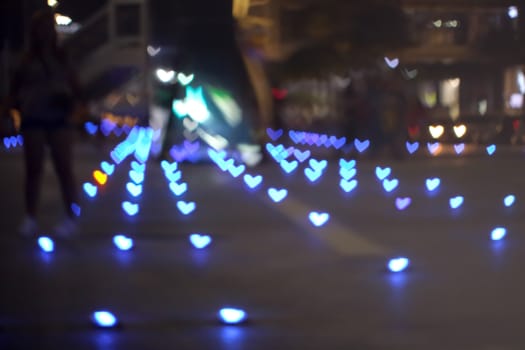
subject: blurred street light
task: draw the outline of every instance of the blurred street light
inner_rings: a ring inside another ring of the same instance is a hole
[[[57,25],[62,26],[66,26],[72,23],[72,19],[70,17],[60,14],[57,13],[55,16],[55,21]]]

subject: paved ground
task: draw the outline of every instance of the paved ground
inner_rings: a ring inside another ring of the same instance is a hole
[[[187,217],[180,214],[158,163],[148,162],[140,212],[135,219],[124,216],[119,203],[131,199],[125,188],[130,162],[123,161],[94,200],[83,196],[80,234],[71,240],[57,240],[54,254],[40,253],[35,240],[19,238],[15,232],[22,213],[22,164],[19,150],[0,153],[2,174],[0,212],[1,223],[0,250],[0,349],[258,349],[499,350],[522,349],[525,342],[525,279],[521,276],[525,263],[523,156],[520,152],[497,152],[491,157],[482,153],[468,157],[408,158],[404,161],[378,160],[357,160],[357,188],[349,195],[340,190],[337,159],[330,160],[325,174],[315,185],[306,181],[302,163],[294,173],[286,176],[276,163],[267,162],[245,172],[265,176],[259,190],[248,190],[242,179],[222,172],[214,164],[181,165],[183,180],[189,184],[184,199],[197,202],[197,210]],[[102,160],[109,160],[109,146],[78,145],[76,169],[80,182],[92,181],[91,174]],[[50,166],[46,174],[41,210],[42,233],[49,233],[61,210],[55,182]],[[217,310],[226,305],[241,307],[249,313],[250,323],[237,327],[220,325],[216,319]],[[115,330],[98,330],[90,325],[89,313],[102,308],[112,310],[123,326]],[[374,175],[375,165],[390,166],[400,186],[388,195]],[[403,254],[411,259],[411,269],[399,274],[390,274],[384,266],[390,257]],[[130,252],[117,252],[110,238],[119,231],[135,238],[136,248]],[[208,233],[215,239],[209,247],[199,252],[188,243],[189,233]],[[311,210],[331,213],[330,221],[324,227],[316,228],[306,218]],[[272,203],[265,191],[270,187],[289,189],[288,196],[280,203]],[[494,226],[505,226],[509,234],[503,242],[491,242],[488,235]],[[433,195],[425,189],[425,178],[440,177],[443,184]],[[464,205],[458,210],[449,209],[449,197],[464,195]],[[395,199],[409,196],[412,202],[405,211],[396,210]],[[503,197],[511,192],[518,198],[511,208],[503,207]]]

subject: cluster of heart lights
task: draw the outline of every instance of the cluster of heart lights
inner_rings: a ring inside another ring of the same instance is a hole
[[[305,175],[310,182],[317,181],[326,167],[326,160],[319,160],[312,158],[310,150],[299,150],[292,147],[287,148],[282,144],[266,143],[266,149],[270,155],[279,165],[286,174],[291,174],[298,168],[299,164],[309,159],[309,166],[304,169]],[[318,134],[291,130],[288,136],[293,143],[330,147],[333,141],[341,142],[345,139]],[[357,173],[355,160],[339,159],[340,188],[347,193],[351,192],[358,184],[357,179],[354,178]],[[399,179],[391,177],[392,168],[377,166],[375,170],[376,177],[382,184],[384,190],[388,193],[392,192],[399,186]],[[392,258],[388,263],[388,269],[393,272],[399,272],[405,270],[411,262],[405,257]],[[441,179],[437,177],[433,177],[425,179],[425,186],[428,194],[436,194],[441,184]],[[270,198],[277,203],[281,202],[288,194],[287,189],[279,189],[271,187],[267,191]],[[329,213],[310,212],[309,218],[314,226],[322,226],[329,218]],[[462,195],[456,195],[448,199],[449,208],[456,210],[463,206],[465,199]],[[407,209],[413,201],[410,197],[397,197],[395,201],[396,208],[401,211]],[[503,239],[506,234],[506,228],[498,227],[491,232],[491,239],[495,241]],[[354,146],[357,151],[363,153],[370,145],[370,141],[355,139]],[[284,135],[283,129],[275,130],[268,127],[267,133],[272,141],[276,141]],[[441,144],[428,142],[427,147],[430,154],[437,155],[441,150]],[[406,141],[406,148],[408,153],[413,154],[419,149],[419,142]],[[439,124],[429,129],[434,138],[439,138],[445,129]],[[458,138],[463,137],[468,129],[462,124],[454,127],[454,132]],[[503,200],[504,207],[511,207],[515,202],[514,194],[507,194]],[[465,150],[465,143],[454,144],[455,153],[460,154]],[[497,147],[493,144],[486,147],[487,155],[493,155]],[[341,148],[344,144],[336,143],[336,148]],[[296,158],[292,160],[286,159],[292,155]]]
[[[7,136],[3,138],[3,143],[6,149],[14,149],[14,148],[23,146],[23,137],[22,135],[19,135],[15,136]]]

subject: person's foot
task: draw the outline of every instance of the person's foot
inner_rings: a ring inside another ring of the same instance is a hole
[[[19,228],[19,232],[22,236],[27,237],[31,237],[37,235],[38,227],[36,220],[34,217],[27,215],[23,220]]]
[[[67,217],[54,227],[53,234],[59,237],[66,238],[71,236],[76,233],[77,229],[77,224],[73,218]]]

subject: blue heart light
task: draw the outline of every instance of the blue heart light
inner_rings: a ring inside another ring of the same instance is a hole
[[[462,205],[464,201],[464,197],[462,196],[456,196],[449,199],[449,204],[452,209],[456,209]]]
[[[329,140],[330,142],[334,147],[334,148],[339,149],[342,147],[346,144],[346,137],[342,137],[338,139],[337,137],[333,136],[331,136]]]
[[[494,241],[498,241],[502,239],[506,236],[507,230],[503,227],[495,227],[491,232],[491,239]]]
[[[340,176],[344,179],[347,180],[349,180],[355,176],[357,171],[356,168],[352,168],[348,169],[344,168],[341,168],[339,172]]]
[[[328,219],[329,221],[330,216],[328,213],[324,212],[317,212],[313,211],[311,212],[310,212],[308,217],[312,224],[317,227],[320,227],[327,223]]]
[[[132,182],[128,182],[126,185],[126,188],[129,193],[134,197],[137,197],[142,194],[142,185],[138,185]]]
[[[439,142],[434,142],[436,143],[427,143],[427,147],[429,152],[432,154],[433,154],[438,150],[440,146]]]
[[[72,203],[70,206],[71,210],[76,217],[79,217],[81,213],[81,207],[76,203]]]
[[[455,144],[454,147],[456,154],[460,154],[464,151],[465,145],[464,143],[459,143],[461,144]]]
[[[309,164],[312,169],[316,171],[322,172],[327,166],[327,164],[328,164],[326,160],[320,160],[320,161],[313,158],[312,157],[309,161]]]
[[[129,176],[131,180],[132,180],[137,184],[141,184],[144,180],[144,173],[142,172],[138,172],[135,170],[130,170],[129,172]]]
[[[113,174],[115,167],[115,165],[113,164],[111,164],[105,161],[102,161],[100,164],[101,169],[108,175],[110,176]]]
[[[139,172],[144,172],[145,170],[145,164],[143,163],[138,163],[137,161],[133,160],[131,163],[131,168],[136,171]]]
[[[11,139],[8,137],[4,137],[3,140],[5,146],[8,150],[11,146]]]
[[[266,128],[268,129],[266,130],[268,135],[272,141],[275,141],[281,137],[283,133],[283,131],[282,129],[274,130],[270,128]]]
[[[251,189],[253,189],[260,185],[262,182],[263,178],[261,175],[253,176],[249,174],[245,174],[243,178],[243,179],[247,186]]]
[[[410,262],[408,258],[404,257],[396,257],[398,258],[393,258],[389,260],[388,265],[388,269],[392,272],[399,272],[403,271],[408,267]]]
[[[395,204],[397,209],[399,210],[403,210],[407,208],[411,203],[411,199],[410,197],[407,197],[403,198],[396,198]]]
[[[17,137],[18,141],[18,144],[21,146],[23,146],[23,140],[24,142],[23,137],[22,135],[18,135]]]
[[[41,236],[43,237],[39,237],[37,241],[39,246],[41,250],[47,253],[50,253],[54,251],[54,243],[52,239],[46,236]]]
[[[208,156],[216,163],[219,161],[217,160],[221,160],[225,158],[227,154],[226,151],[222,150],[223,151],[217,151],[211,148],[208,148]]]
[[[322,171],[317,171],[310,168],[305,168],[304,171],[305,176],[307,177],[310,182],[314,182],[318,180],[321,176],[322,175]]]
[[[186,192],[187,190],[187,183],[184,182],[179,184],[180,183],[174,182],[170,182],[169,187],[172,192],[175,196],[179,196]]]
[[[177,207],[182,214],[184,215],[188,215],[193,212],[196,208],[196,206],[195,202],[191,202],[179,201],[177,203]]]
[[[419,143],[417,141],[413,143],[411,143],[408,141],[407,140],[406,145],[407,151],[411,154],[412,154],[417,151],[419,147]]]
[[[391,169],[390,167],[382,168],[378,166],[375,168],[375,172],[376,176],[379,180],[383,180],[387,178],[390,174],[391,173]]]
[[[176,182],[180,180],[182,176],[181,172],[179,169],[178,171],[171,173],[165,173],[165,177],[171,182]]]
[[[244,172],[246,167],[245,166],[244,164],[241,164],[237,166],[234,166],[232,163],[228,168],[228,172],[235,178],[236,178]]]
[[[325,134],[321,135],[318,135],[318,137],[315,143],[318,147],[325,144],[328,140],[328,136]]]
[[[113,238],[113,242],[116,247],[120,250],[125,251],[127,251],[133,248],[133,239],[128,237],[124,235],[115,235]]]
[[[117,325],[117,319],[111,312],[103,310],[99,311],[95,311],[92,315],[92,320],[95,324],[97,326],[103,328],[109,328],[113,327]]]
[[[351,160],[347,161],[345,159],[341,159],[340,158],[339,163],[340,168],[350,169],[355,167],[356,163],[356,161],[355,160]]]
[[[496,150],[496,145],[493,144],[488,146],[487,145],[486,150],[489,155],[493,155]]]
[[[268,196],[276,203],[280,202],[287,196],[288,192],[286,189],[278,189],[271,187],[273,188],[269,188],[267,191]]]
[[[223,172],[228,171],[229,168],[233,166],[234,166],[234,159],[230,159],[226,160],[218,160],[217,164]]]
[[[348,181],[344,179],[341,179],[339,184],[342,190],[347,193],[351,192],[358,184],[357,180],[353,179],[353,180]]]
[[[429,191],[433,191],[439,187],[440,185],[440,179],[436,177],[437,178],[430,178],[426,179],[426,186],[428,190]]]
[[[369,146],[370,145],[370,141],[369,140],[361,141],[359,139],[355,139],[354,142],[354,144],[359,153],[361,153],[365,151]]]
[[[266,146],[267,151],[268,151],[273,158],[278,162],[279,162],[283,159],[284,159],[286,154],[284,153],[285,149],[285,147],[281,144],[275,146],[271,143],[267,143]]]
[[[293,153],[297,160],[302,163],[303,162],[311,156],[311,154],[310,150],[300,151],[299,149],[295,149]]]
[[[125,213],[129,216],[135,216],[139,211],[139,205],[128,201],[124,201],[121,205]]]
[[[197,234],[190,234],[189,239],[190,241],[193,246],[198,249],[202,249],[208,246],[212,241],[211,237],[209,235]]]
[[[223,323],[228,324],[238,324],[246,320],[247,315],[245,311],[241,309],[233,308],[222,308],[219,312],[219,318]]]
[[[165,160],[164,160],[162,161],[161,162],[161,166],[164,172],[167,173],[171,173],[178,169],[178,163],[176,162],[171,163]]]
[[[289,161],[288,161],[285,159],[284,159],[279,163],[282,169],[288,174],[289,174],[297,168],[299,163],[298,162],[297,160]]]
[[[513,205],[515,201],[515,196],[511,194],[505,197],[503,201],[505,206],[505,207],[509,207]]]
[[[99,127],[95,124],[91,122],[86,122],[84,125],[84,127],[87,133],[91,135],[93,135],[97,132],[98,128]]]
[[[385,191],[389,192],[393,191],[397,187],[399,183],[398,179],[394,179],[388,180],[390,179],[384,179],[382,183],[385,190]]]
[[[96,196],[98,190],[96,186],[88,182],[87,182],[83,184],[83,186],[84,192],[90,197],[92,198]]]

